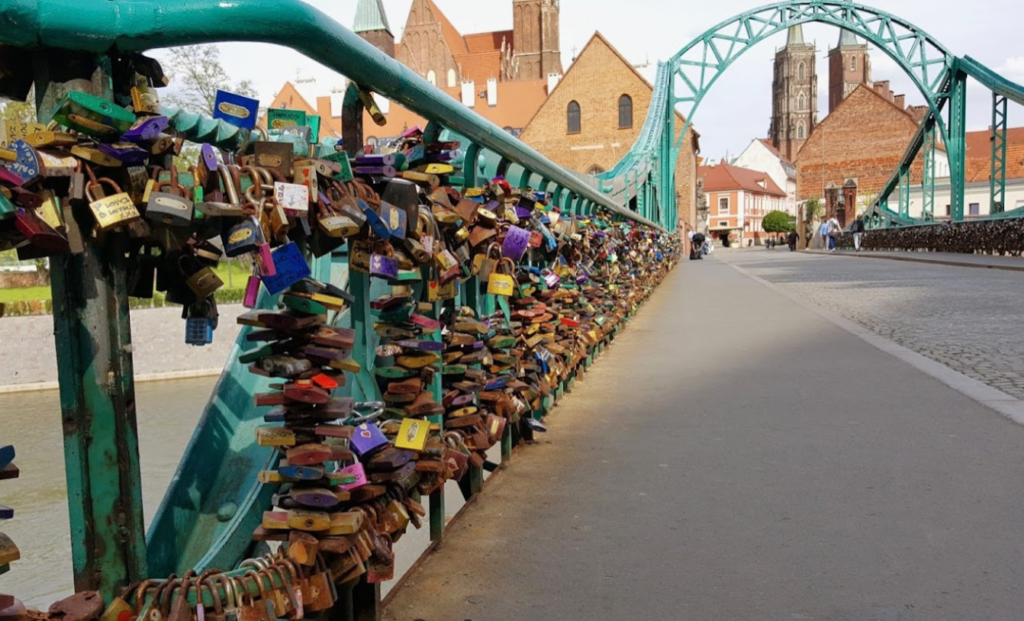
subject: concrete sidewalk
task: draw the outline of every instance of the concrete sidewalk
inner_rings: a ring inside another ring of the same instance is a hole
[[[403,621],[604,620],[776,621],[786,619],[854,621],[1019,619],[1024,552],[1024,429],[714,259],[681,266],[664,284],[550,419],[550,432],[489,482],[481,498],[463,513],[440,548],[417,569],[391,601],[384,618]]]

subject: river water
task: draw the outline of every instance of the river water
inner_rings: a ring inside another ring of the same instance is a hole
[[[68,514],[59,395],[57,390],[0,395],[0,444],[15,444],[17,464],[21,472],[19,479],[0,482],[0,502],[15,509],[15,519],[0,523],[0,527],[20,548],[22,559],[12,564],[9,573],[0,576],[0,592],[14,594],[28,605],[46,609],[52,602],[73,592]],[[155,513],[216,381],[215,377],[188,380],[137,383],[136,390],[144,512],[147,526]]]
[[[51,603],[73,593],[67,496],[58,390],[0,394],[0,444],[15,444],[16,462],[21,472],[19,479],[0,482],[0,503],[15,508],[15,519],[0,523],[0,527],[20,548],[22,558],[11,565],[11,571],[0,576],[0,593],[14,594],[28,606],[46,610]],[[147,528],[173,475],[216,381],[215,377],[187,380],[137,383],[136,392],[144,514]],[[417,531],[413,529],[396,545],[396,579],[407,570],[429,544],[428,527]],[[463,505],[456,483],[450,481],[446,487],[446,514],[452,517]],[[489,457],[500,462],[499,447],[494,447]],[[385,593],[394,585],[393,581],[381,586]]]

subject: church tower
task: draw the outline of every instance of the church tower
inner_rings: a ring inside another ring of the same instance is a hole
[[[513,0],[513,43],[514,49],[513,62],[518,64],[518,80],[534,80],[546,78],[549,73],[562,73],[559,32],[559,17],[560,13],[559,0]]]
[[[395,39],[390,29],[384,8],[381,0],[358,0],[353,29],[355,33],[388,56],[393,58],[395,54]]]
[[[776,52],[774,67],[772,114],[769,136],[770,143],[788,160],[793,161],[817,123],[817,99],[816,48],[804,42],[802,26],[790,26],[786,46]]]
[[[870,59],[867,43],[862,44],[853,33],[845,29],[841,29],[839,42],[838,46],[829,50],[829,114],[836,109],[841,102],[861,84],[871,87],[871,72]]]

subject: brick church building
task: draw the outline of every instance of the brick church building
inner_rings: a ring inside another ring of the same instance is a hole
[[[850,222],[878,192],[896,168],[927,109],[922,106],[906,106],[905,96],[892,93],[888,81],[872,82],[869,47],[852,32],[841,29],[838,44],[828,51],[828,94],[829,114],[822,122],[818,120],[818,92],[815,45],[805,42],[801,25],[789,29],[786,45],[776,52],[772,100],[772,116],[768,141],[783,157],[795,163],[798,200],[820,199],[825,205],[825,218],[835,216],[842,222]],[[922,165],[919,161],[913,169],[918,180]]]
[[[621,53],[599,33],[595,33],[524,130],[520,138],[559,165],[584,173],[595,174],[609,170],[630,150],[643,129],[654,88]],[[696,175],[699,134],[691,127],[682,143],[676,169],[676,202],[680,220],[693,226],[697,225],[698,188]],[[677,112],[675,127],[677,139],[686,121]]]

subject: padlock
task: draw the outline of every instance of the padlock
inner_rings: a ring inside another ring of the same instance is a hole
[[[48,224],[34,212],[23,209],[18,209],[15,214],[15,225],[17,229],[29,243],[33,251],[33,257],[51,256],[66,253],[70,251],[68,240]]]
[[[185,227],[191,224],[194,212],[193,202],[187,198],[186,191],[178,182],[177,168],[171,168],[171,181],[156,183],[149,194],[146,210],[146,218],[151,221],[170,226]]]
[[[185,342],[190,345],[197,346],[203,346],[212,343],[216,320],[214,307],[209,298],[197,302],[187,309]]]
[[[98,231],[103,232],[139,220],[141,215],[128,194],[121,191],[120,187],[112,180],[108,178],[95,178],[89,169],[91,181],[87,186],[85,193],[91,210],[96,220]],[[104,184],[114,191],[111,196],[104,196],[103,188]]]
[[[370,276],[382,279],[393,285],[399,283],[399,264],[395,257],[394,251],[391,245],[386,243],[379,244],[370,258],[369,272]]]
[[[513,277],[515,270],[515,263],[510,259],[506,258],[502,258],[494,272],[490,274],[488,281],[487,294],[508,297],[513,295],[515,288],[515,282]]]

